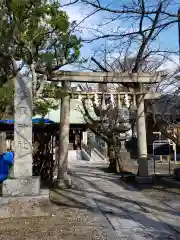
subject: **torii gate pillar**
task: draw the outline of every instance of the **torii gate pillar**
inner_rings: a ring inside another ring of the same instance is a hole
[[[136,117],[137,117],[136,121],[137,133],[137,137],[138,157],[138,175],[136,178],[136,180],[140,183],[148,183],[152,182],[152,176],[149,175],[148,167],[148,163],[147,144],[146,125],[145,111],[144,104],[144,100],[147,99],[156,99],[160,97],[162,95],[158,93],[152,93],[150,92],[145,95],[137,95],[136,98],[137,109],[137,113]],[[143,92],[143,85],[141,84],[139,84],[137,91],[139,92]]]
[[[137,139],[138,155],[138,159],[139,171],[138,173],[139,177],[146,177],[149,175],[148,170],[147,150],[147,146],[146,129],[145,113],[144,104],[144,96],[142,95],[137,95],[136,99],[137,109],[136,121],[137,133]],[[141,91],[143,90],[141,89],[140,89]]]

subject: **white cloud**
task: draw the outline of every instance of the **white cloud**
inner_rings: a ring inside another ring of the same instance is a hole
[[[103,35],[106,34],[116,34],[122,32],[126,32],[128,28],[121,27],[124,25],[119,23],[122,22],[118,19],[113,21],[109,20],[112,19],[102,12],[97,12],[92,8],[82,4],[73,4],[71,5],[63,8],[64,11],[66,11],[70,19],[70,21],[77,21],[78,25],[77,29],[78,31],[84,39],[90,39],[94,37],[98,37]]]
[[[112,34],[116,35],[124,33],[124,34],[136,31],[138,30],[138,27],[136,23],[129,22],[122,22],[120,18],[114,17],[111,13],[109,14],[102,12],[93,12],[96,10],[91,7],[84,4],[78,3],[80,4],[73,4],[69,6],[63,8],[67,13],[71,21],[77,21],[78,24],[79,22],[78,28],[77,28],[83,38],[89,39],[102,36],[105,34]],[[145,29],[148,26],[144,26]],[[65,3],[67,2],[64,0],[64,4]]]
[[[162,64],[158,70],[161,71],[165,70],[169,72],[170,71],[172,71],[178,68],[176,67],[179,67],[179,57],[176,55],[172,55],[168,57],[170,58]]]
[[[81,37],[88,37],[91,35],[91,31],[90,29],[95,27],[96,21],[98,20],[98,16],[97,14],[93,14],[93,10],[90,8],[85,7],[81,4],[73,4],[71,5],[62,9],[65,11],[66,11],[70,19],[70,21],[75,21],[77,22],[77,26],[76,30],[81,34]]]

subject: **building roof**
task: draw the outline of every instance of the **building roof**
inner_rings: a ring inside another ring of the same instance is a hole
[[[84,124],[86,123],[84,117],[79,108],[78,105],[81,106],[82,103],[77,99],[71,99],[70,104],[70,124]],[[55,122],[60,122],[60,106],[58,110],[53,110],[48,113],[45,117]],[[88,108],[90,113],[94,120],[96,117],[96,116],[93,110],[93,108],[87,107]],[[34,117],[39,117],[38,115]]]

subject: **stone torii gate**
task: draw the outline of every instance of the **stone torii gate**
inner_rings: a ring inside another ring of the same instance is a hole
[[[60,71],[55,73],[50,81],[62,82],[62,87],[64,91],[68,91],[72,82],[91,83],[105,84],[110,83],[117,83],[121,84],[126,83],[132,84],[133,82],[136,86],[134,93],[136,97],[137,113],[137,118],[136,122],[137,128],[138,154],[139,172],[138,181],[148,181],[149,174],[148,171],[147,151],[146,128],[145,116],[144,107],[144,99],[154,99],[159,97],[159,94],[150,92],[145,93],[144,84],[153,84],[159,82],[161,78],[160,73],[156,73],[152,74],[147,73],[129,74],[131,73],[105,72],[82,72]],[[67,95],[61,98],[61,114],[60,145],[59,161],[60,163],[58,177],[58,186],[70,185],[70,180],[67,173],[68,167],[68,154],[69,132],[69,121],[70,101],[70,97],[71,96]]]
[[[14,99],[15,111],[14,137],[15,143],[15,156],[14,165],[11,178],[3,182],[2,191],[3,196],[11,196],[38,195],[40,192],[40,181],[38,177],[33,177],[32,174],[32,99],[32,82],[30,78],[19,74],[16,78],[15,83],[15,95]],[[106,73],[100,72],[78,72],[61,71],[54,73],[50,81],[62,82],[63,91],[68,91],[72,82],[84,82],[104,84],[109,83],[135,83],[137,87],[133,92],[136,96],[137,108],[137,133],[138,141],[139,163],[139,175],[142,177],[147,178],[148,174],[147,151],[145,118],[144,109],[144,98],[149,99],[157,98],[154,94],[147,93],[145,96],[143,85],[146,84],[153,84],[159,82],[161,76],[157,73],[153,74],[143,73],[135,74],[110,72]],[[60,139],[64,139],[61,142],[59,157],[60,163],[58,177],[58,185],[63,186],[71,183],[67,173],[68,163],[69,124],[70,95],[68,94],[61,98],[61,120]]]

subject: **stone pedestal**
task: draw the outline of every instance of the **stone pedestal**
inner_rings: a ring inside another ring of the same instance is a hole
[[[38,177],[19,177],[21,178],[11,179],[7,179],[7,180],[3,182],[2,195],[4,197],[10,197],[29,196],[34,196],[39,195],[40,191],[40,178]]]
[[[153,177],[151,176],[146,176],[144,177],[140,176],[136,176],[135,179],[139,184],[151,184],[153,181]]]
[[[68,174],[65,178],[65,175],[64,178],[58,179],[55,180],[55,184],[58,188],[63,189],[71,188],[72,186],[72,181],[70,176]]]
[[[175,179],[178,179],[176,180],[180,181],[180,168],[178,166],[174,171],[174,175]]]
[[[125,166],[129,165],[131,160],[130,153],[126,151],[122,152],[120,152],[120,158],[121,156],[123,166],[124,166],[127,165]]]
[[[129,163],[130,165],[130,158],[131,160],[130,155],[130,153],[126,151],[127,152],[123,151],[125,152],[121,152],[119,153],[120,157],[118,160],[120,162],[117,162],[116,169],[118,173],[122,172],[120,171],[121,169],[119,168],[122,168],[124,172],[124,167],[128,165]]]
[[[121,145],[120,154],[122,160],[123,166],[127,165],[126,166],[130,164],[131,159],[130,152],[127,151],[126,146],[126,142],[125,141],[121,141]]]
[[[14,100],[15,114],[14,121],[15,119],[14,128],[14,133],[15,155],[14,164],[11,175],[11,178],[3,182],[2,187],[2,195],[6,197],[9,196],[15,196],[38,195],[40,192],[40,178],[32,176],[32,162],[33,164],[32,155],[32,81],[29,77],[18,74],[15,81],[15,93]]]
[[[119,149],[119,154],[120,158],[119,156],[118,161],[116,164],[116,169],[118,173],[120,173],[122,169],[124,172],[124,167],[128,165],[130,165],[131,157],[129,151],[128,153],[125,145],[125,141],[121,141],[121,145],[119,146],[120,150]]]

